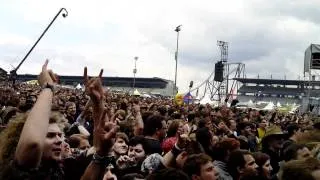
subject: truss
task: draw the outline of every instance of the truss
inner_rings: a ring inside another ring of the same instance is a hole
[[[220,61],[222,61],[224,65],[223,77],[223,81],[221,82],[214,81],[214,67],[209,77],[198,86],[190,90],[190,92],[198,91],[196,96],[200,97],[200,100],[204,98],[205,96],[209,96],[211,100],[221,102],[226,100],[231,101],[237,94],[237,90],[240,88],[241,84],[237,81],[233,79],[236,78],[245,78],[245,64],[241,63],[228,62],[228,43],[223,41],[217,41],[217,44],[220,50]],[[200,89],[204,89],[200,96],[199,93],[198,95],[199,90]]]

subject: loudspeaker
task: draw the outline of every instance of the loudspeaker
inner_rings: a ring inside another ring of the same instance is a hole
[[[190,81],[189,88],[192,88],[193,86],[193,81]]]
[[[217,61],[219,62],[215,63],[215,69],[214,80],[220,82],[224,81],[223,80],[223,74],[224,66],[222,62],[223,61]]]
[[[312,53],[311,61],[311,65],[312,69],[320,69],[320,53],[319,52],[316,52]]]

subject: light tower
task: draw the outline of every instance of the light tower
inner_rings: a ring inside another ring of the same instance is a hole
[[[137,55],[135,58],[134,56],[134,66],[133,73],[134,77],[133,82],[133,92],[135,87],[136,75],[137,71],[136,64],[138,59]]]

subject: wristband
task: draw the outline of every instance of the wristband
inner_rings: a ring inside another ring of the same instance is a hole
[[[112,165],[113,160],[114,162],[114,157],[112,156],[100,156],[96,153],[93,154],[92,162],[99,165],[105,166],[109,165],[108,166]]]

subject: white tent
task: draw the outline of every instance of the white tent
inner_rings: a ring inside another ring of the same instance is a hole
[[[82,87],[79,83],[76,87],[76,89],[82,89]]]
[[[267,106],[264,107],[263,110],[273,110],[275,106],[273,102],[269,102],[267,105]]]
[[[281,107],[281,106],[280,102],[277,102],[276,107],[279,107],[277,108]]]
[[[133,93],[134,96],[140,96],[141,95],[137,89],[135,89],[135,91]]]
[[[247,103],[248,108],[249,107],[253,107],[254,105],[253,101],[250,99]]]

